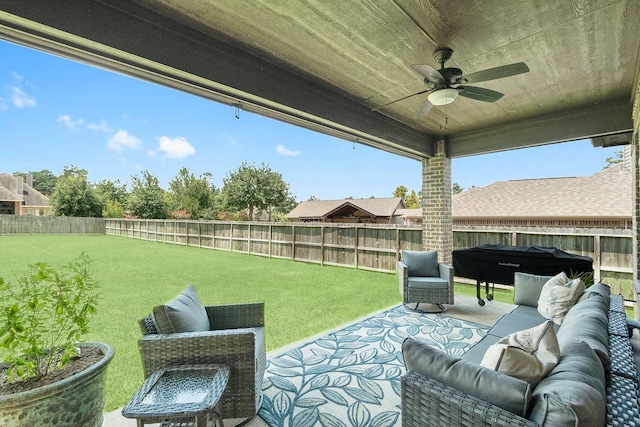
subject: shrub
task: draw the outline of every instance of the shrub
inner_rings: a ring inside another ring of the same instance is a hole
[[[89,318],[96,313],[97,291],[97,282],[93,280],[90,270],[90,258],[83,253],[59,271],[47,264],[40,262],[33,264],[12,284],[0,278],[0,347],[7,349],[9,356],[4,359],[8,380],[13,381],[17,377],[23,380],[36,379],[47,375],[51,370],[64,367],[72,357],[78,356],[77,344],[88,331]]]

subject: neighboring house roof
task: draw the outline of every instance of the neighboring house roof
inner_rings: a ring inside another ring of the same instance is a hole
[[[590,176],[576,177],[501,181],[482,187],[473,188],[454,195],[452,199],[452,215],[454,219],[477,218],[539,218],[543,217],[564,218],[629,218],[632,214],[632,173],[620,164]]]
[[[326,200],[321,200],[303,201],[290,212],[287,214],[287,218],[293,218],[310,220],[326,218],[332,214],[336,213],[347,207],[352,207],[365,212],[376,217],[393,217],[398,208],[404,208],[404,203],[400,197],[395,198],[380,198],[358,199]]]
[[[10,202],[14,202],[19,201],[20,203],[23,199],[22,196],[18,195],[17,193],[13,192],[6,188],[1,185],[0,186],[0,201]]]
[[[18,178],[9,174],[4,173],[0,175],[0,201],[20,202],[24,201],[26,206],[49,206],[48,198],[26,183],[22,182],[22,178],[18,182]]]
[[[423,212],[422,208],[416,208],[412,209],[397,209],[396,211],[396,215],[404,218],[421,219],[422,219],[423,213]]]

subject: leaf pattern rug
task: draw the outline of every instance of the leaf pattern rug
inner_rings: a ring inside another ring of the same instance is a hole
[[[486,334],[488,326],[457,319],[441,314],[418,313],[399,305],[343,328],[326,334],[314,340],[269,359],[264,385],[264,399],[259,414],[270,427],[388,427],[400,424],[400,378],[405,372],[401,351],[401,345],[405,338],[411,336],[458,357]]]

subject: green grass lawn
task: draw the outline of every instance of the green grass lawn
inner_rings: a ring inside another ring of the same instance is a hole
[[[0,277],[11,281],[31,263],[41,261],[60,267],[84,252],[93,259],[92,270],[100,285],[101,298],[97,314],[91,321],[91,330],[87,340],[106,342],[115,348],[115,356],[108,370],[106,412],[123,406],[144,380],[136,342],[141,335],[136,321],[150,312],[153,306],[160,305],[174,297],[190,284],[195,286],[204,304],[264,301],[267,349],[272,350],[341,325],[400,302],[396,277],[392,274],[317,265],[236,253],[142,241],[113,236],[4,236],[0,237]]]

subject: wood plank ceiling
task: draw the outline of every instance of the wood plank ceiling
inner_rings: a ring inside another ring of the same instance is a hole
[[[360,0],[338,1],[314,0],[138,0],[134,1],[50,0],[43,2],[0,0],[0,37],[13,41],[157,82],[289,122],[415,158],[433,155],[434,141],[445,139],[449,156],[456,157],[632,131],[633,106],[638,92],[640,37],[640,0],[512,0],[461,1],[441,0]],[[416,112],[426,100],[426,93],[378,108],[393,101],[426,89],[423,79],[410,66],[417,63],[440,67],[431,55],[439,47],[453,48],[453,56],[446,66],[460,68],[466,74],[515,62],[526,62],[531,72],[475,85],[506,94],[494,104],[459,97],[451,104],[434,108],[424,117],[416,118]]]

